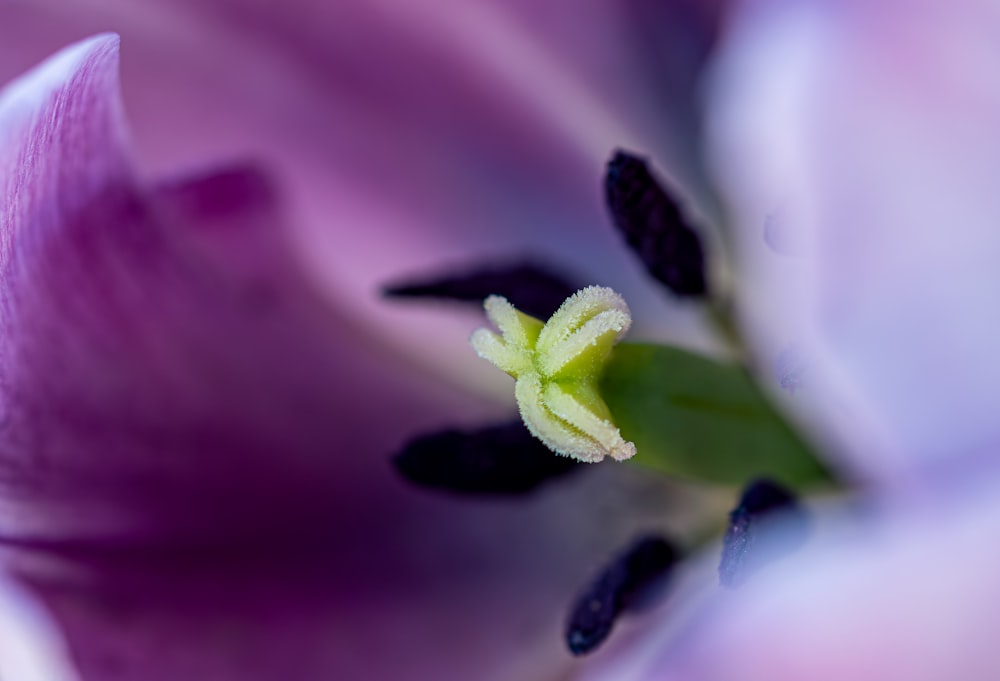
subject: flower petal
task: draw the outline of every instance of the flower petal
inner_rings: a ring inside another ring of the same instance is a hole
[[[750,3],[735,27],[718,70],[715,162],[740,229],[745,301],[768,367],[781,347],[800,346],[810,379],[787,403],[813,402],[812,417],[829,437],[838,437],[842,462],[859,474],[885,482],[917,477],[928,479],[961,463],[996,459],[1000,437],[994,406],[1000,398],[1000,364],[995,360],[1000,318],[992,312],[1000,285],[1000,203],[995,185],[1000,172],[1000,79],[992,66],[1000,61],[1000,43],[994,39],[1000,8],[984,0],[945,6],[930,0],[898,0],[877,3],[816,1],[801,3],[764,0]],[[802,258],[785,258],[766,248],[761,234],[768,215],[777,212],[804,244]]]
[[[18,568],[31,570],[31,584],[62,626],[83,681],[173,681],[182,677],[218,681],[328,681],[332,679],[422,681],[542,681],[565,677],[574,666],[562,639],[564,618],[577,590],[610,555],[641,532],[675,533],[692,518],[697,496],[620,466],[597,467],[517,504],[458,502],[426,494],[404,514],[373,508],[354,522],[331,522],[329,535],[305,546],[211,547],[198,551],[165,550],[140,552],[112,545],[79,549],[68,545],[36,546],[16,557]]]
[[[442,425],[446,414],[457,420],[484,410],[472,401],[436,388],[400,365],[327,308],[299,271],[275,190],[259,171],[236,169],[150,188],[137,180],[130,167],[117,88],[118,38],[104,35],[72,47],[11,87],[0,104],[3,222],[0,375],[4,425],[0,438],[1,533],[23,535],[135,534],[136,539],[164,533],[259,532],[301,522],[300,530],[355,504],[369,505],[375,491],[394,485],[386,458],[412,430]]]

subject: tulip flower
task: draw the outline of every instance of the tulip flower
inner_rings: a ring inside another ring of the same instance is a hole
[[[715,592],[700,601],[668,603],[627,640],[619,637],[579,678],[648,681],[655,679],[920,679],[991,678],[1000,662],[991,634],[997,624],[999,553],[993,541],[999,523],[996,401],[1000,364],[996,359],[1000,205],[994,184],[1000,172],[998,11],[994,3],[974,1],[946,5],[920,0],[865,2],[750,0],[734,20],[713,73],[713,161],[730,215],[739,258],[741,307],[761,366],[769,366],[790,346],[807,366],[802,382],[784,402],[823,437],[829,462],[862,484],[861,505],[833,505],[821,513],[826,525],[798,555],[753,578],[734,593]]]
[[[569,147],[585,159],[641,137],[611,118],[573,120],[595,101],[588,81],[548,90],[564,72],[550,72],[527,93],[547,92],[547,98],[517,97],[492,117],[493,92],[478,92],[466,109],[470,136],[481,124],[523,133],[524,156],[498,142],[486,155],[504,160],[470,182],[446,158],[429,184],[402,167],[382,176],[405,152],[420,155],[420,130],[440,132],[448,96],[414,112],[417,126],[398,126],[391,96],[412,102],[412,94],[394,79],[368,81],[387,90],[346,102],[339,118],[322,119],[330,94],[302,101],[305,121],[259,147],[270,164],[203,168],[232,156],[205,142],[210,133],[155,138],[158,111],[138,115],[147,165],[162,172],[180,159],[203,169],[157,181],[137,165],[119,96],[117,37],[105,35],[75,45],[7,87],[0,105],[0,185],[3,189],[1,390],[4,400],[0,487],[5,566],[27,584],[53,620],[80,679],[542,679],[563,677],[573,664],[558,639],[565,608],[593,565],[642,527],[685,523],[684,497],[670,499],[660,481],[631,471],[606,468],[533,499],[461,507],[408,488],[393,477],[384,456],[415,432],[496,417],[501,409],[414,369],[414,358],[440,357],[439,330],[421,341],[406,324],[387,325],[372,284],[410,269],[409,245],[424,258],[485,252],[500,238],[471,237],[450,253],[437,247],[462,231],[470,210],[516,248],[538,231],[531,223],[545,218],[553,244],[595,235],[600,181],[593,184],[594,205],[573,203],[586,171],[553,159]],[[612,95],[595,110],[650,111],[625,98],[646,75],[635,71],[626,82],[601,74]],[[338,286],[318,286],[300,251],[333,221],[313,264]],[[616,243],[611,232],[569,257],[611,273],[601,239]],[[37,21],[36,8],[14,8],[3,31]],[[489,189],[482,204],[448,204],[471,188]],[[247,117],[275,115],[229,104],[225,124]],[[584,47],[575,37],[557,48],[575,54]],[[477,73],[456,62],[455,83]],[[297,234],[291,214],[300,212],[309,231]],[[170,103],[200,115],[194,98]],[[446,232],[416,230],[434,217]],[[403,33],[423,48],[434,35]],[[568,120],[548,121],[557,100]],[[283,96],[264,88],[259,103]],[[648,289],[647,306],[666,308]],[[443,67],[442,58],[428,51],[428,64]],[[466,139],[449,125],[457,149]],[[326,153],[343,165],[325,169]],[[487,25],[463,21],[447,30]],[[351,139],[375,141],[352,150]]]

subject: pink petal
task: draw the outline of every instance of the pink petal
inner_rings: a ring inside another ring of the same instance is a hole
[[[958,462],[995,459],[1000,437],[994,406],[1000,399],[1000,362],[995,361],[1000,319],[993,311],[1000,286],[1000,203],[995,182],[1000,173],[1000,70],[1000,45],[995,34],[1000,14],[994,2],[978,1],[946,5],[927,0],[897,0],[877,3],[812,1],[807,3],[751,2],[734,28],[721,62],[716,87],[715,163],[741,233],[740,254],[747,283],[744,298],[759,346],[767,356],[795,341],[809,362],[810,385],[787,402],[803,404],[846,468],[884,482],[918,476],[930,480]],[[785,222],[806,244],[803,258],[780,258],[763,245],[760,232],[767,215],[780,207]]]

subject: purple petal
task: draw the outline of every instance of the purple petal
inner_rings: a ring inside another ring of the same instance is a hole
[[[693,500],[623,467],[610,467],[573,479],[550,494],[517,505],[455,503],[434,498],[394,514],[372,507],[364,517],[332,519],[328,535],[309,544],[215,545],[196,550],[163,549],[138,551],[120,546],[36,545],[9,558],[19,570],[31,571],[30,582],[63,629],[83,681],[170,681],[182,677],[216,681],[351,680],[448,681],[564,678],[574,666],[561,638],[565,615],[577,589],[605,557],[638,532],[655,527],[673,531]]]
[[[746,275],[744,302],[760,348],[768,355],[791,338],[800,339],[810,363],[810,393],[818,394],[813,415],[848,468],[884,482],[916,476],[928,480],[961,463],[996,459],[1000,437],[994,406],[1000,401],[1000,362],[995,361],[1000,319],[993,311],[1000,286],[1000,202],[995,183],[1000,174],[1000,71],[1000,43],[994,38],[1000,15],[996,4],[982,0],[950,6],[923,0],[872,3],[815,1],[798,3],[765,0],[750,3],[736,24],[718,70],[715,162],[742,236],[739,252]],[[761,218],[779,202],[806,246],[802,260],[779,259],[759,242]]]
[[[780,208],[764,216],[762,233],[764,241],[775,253],[790,257],[796,257],[800,255],[804,246],[798,242],[801,238],[794,225],[789,224],[790,220],[786,219]]]
[[[332,314],[306,282],[290,252],[287,227],[270,183],[255,170],[232,170],[152,188],[141,185],[130,170],[117,88],[117,37],[100,37],[72,47],[12,87],[0,105],[0,129],[7,135],[0,156],[4,192],[0,377],[5,425],[0,437],[0,492],[5,508],[0,527],[4,534],[154,533],[167,532],[259,531],[369,503],[375,485],[389,486],[385,459],[409,431],[477,411],[418,379]]]

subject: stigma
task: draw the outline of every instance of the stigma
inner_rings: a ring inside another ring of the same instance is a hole
[[[491,296],[485,300],[486,315],[500,333],[481,327],[472,334],[470,342],[476,353],[515,379],[515,396],[522,419],[531,434],[556,453],[586,462],[599,462],[607,456],[620,461],[636,455],[635,445],[623,438],[598,390],[598,381],[614,345],[625,335],[631,325],[631,314],[623,298],[610,288],[591,286],[576,292],[545,322],[520,312],[503,297]]]

